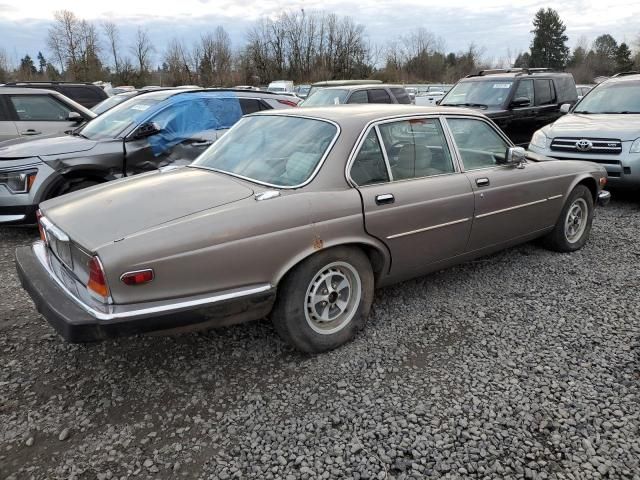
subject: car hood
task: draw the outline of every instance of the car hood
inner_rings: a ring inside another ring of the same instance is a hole
[[[45,137],[40,137],[36,139],[30,138],[20,138],[0,143],[0,159],[18,158],[65,154],[86,151],[92,149],[98,142],[77,136],[59,135],[49,135]]]
[[[92,252],[97,251],[100,247],[173,220],[247,198],[254,193],[251,188],[227,175],[197,168],[184,167],[173,170],[144,174],[90,188],[52,199],[41,204],[42,213],[79,245]]]
[[[624,141],[632,141],[640,137],[640,115],[634,114],[569,114],[562,117],[545,129],[545,134],[552,138],[561,137],[584,138],[603,138],[618,139]]]

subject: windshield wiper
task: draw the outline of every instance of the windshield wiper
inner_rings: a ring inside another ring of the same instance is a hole
[[[442,106],[459,106],[472,107],[483,108],[485,109],[489,107],[485,104],[475,103],[443,103]]]
[[[580,114],[591,114],[593,113],[588,111],[582,110],[577,110],[571,113]]]

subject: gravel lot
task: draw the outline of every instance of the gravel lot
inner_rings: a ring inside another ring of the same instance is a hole
[[[31,241],[34,231],[0,229],[0,478],[72,479],[151,478],[379,478],[529,478],[533,479],[640,478],[640,268],[640,202],[627,197],[598,212],[590,244],[580,252],[568,255],[551,253],[532,243],[430,276],[378,291],[368,328],[352,343],[327,355],[303,356],[281,343],[267,321],[172,338],[140,337],[89,345],[66,345],[44,321],[20,288],[13,266],[14,247]]]

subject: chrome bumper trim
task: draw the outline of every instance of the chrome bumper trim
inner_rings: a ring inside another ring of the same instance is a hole
[[[266,292],[274,288],[269,284],[260,284],[224,291],[214,294],[199,295],[176,300],[170,303],[165,303],[156,301],[137,304],[117,305],[104,305],[99,311],[97,306],[88,305],[70,291],[67,287],[54,273],[50,264],[49,254],[43,241],[36,241],[32,247],[36,257],[48,274],[64,292],[84,310],[90,315],[100,321],[113,321],[147,317],[152,317],[160,314],[175,313],[254,295]]]
[[[12,222],[24,220],[27,216],[23,214],[17,214],[15,215],[0,215],[0,223],[7,222]]]
[[[598,193],[598,204],[601,206],[605,206],[610,202],[611,198],[611,194],[609,191],[603,190]]]

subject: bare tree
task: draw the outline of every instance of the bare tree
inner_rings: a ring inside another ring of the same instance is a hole
[[[113,62],[114,72],[116,76],[119,76],[121,68],[120,67],[120,58],[118,53],[120,40],[119,37],[119,32],[117,26],[115,22],[109,21],[105,21],[102,25],[103,32],[106,37],[108,48],[111,54]]]
[[[149,75],[151,57],[154,49],[150,39],[146,30],[141,27],[138,27],[133,46],[131,47],[131,51],[134,56],[137,65],[138,83],[143,84]]]

